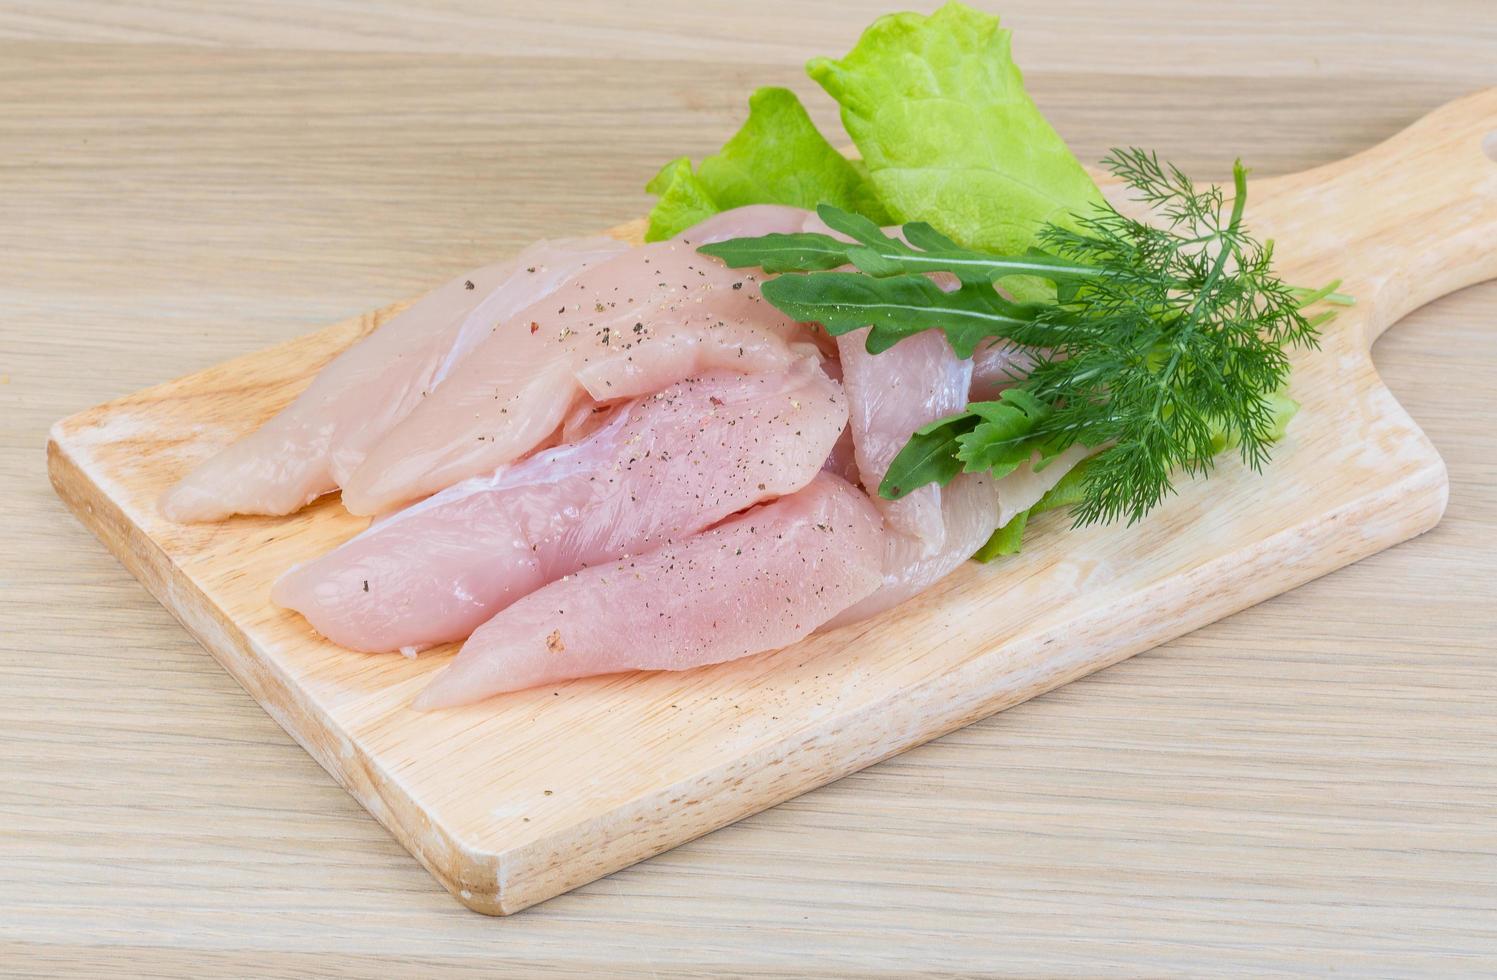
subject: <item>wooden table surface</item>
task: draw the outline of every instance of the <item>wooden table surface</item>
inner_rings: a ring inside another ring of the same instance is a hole
[[[0,974],[153,975],[766,975],[1351,973],[1389,975],[1497,972],[1497,282],[1423,308],[1379,343],[1377,361],[1392,388],[1448,459],[1453,484],[1447,518],[1430,534],[1055,693],[504,921],[464,911],[282,732],[66,512],[47,487],[42,452],[47,425],[63,415],[401,297],[536,238],[606,227],[644,211],[643,183],[666,158],[710,151],[733,129],[755,84],[783,83],[816,97],[798,67],[810,54],[842,54],[879,6],[851,2],[442,3],[0,0],[0,499],[0,885]],[[1403,5],[1275,0],[1205,9],[1191,0],[1012,0],[1006,13],[1038,101],[1084,159],[1117,142],[1153,146],[1195,172],[1220,177],[1237,154],[1264,173],[1298,169],[1357,151],[1451,97],[1497,82],[1497,19],[1489,0]]]

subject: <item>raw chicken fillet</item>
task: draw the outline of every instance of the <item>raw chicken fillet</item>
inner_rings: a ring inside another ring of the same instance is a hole
[[[357,514],[379,513],[522,457],[553,433],[580,401],[611,402],[650,393],[691,375],[718,368],[748,373],[780,370],[802,354],[808,332],[762,300],[756,275],[726,268],[680,241],[666,241],[633,249],[576,277],[556,294],[521,311],[466,357],[449,378],[379,443],[343,486],[345,507]]]
[[[781,372],[749,376],[717,372],[689,379],[615,410],[610,421],[580,442],[543,452],[488,476],[469,479],[381,521],[333,551],[282,576],[273,590],[273,601],[301,612],[319,632],[345,647],[369,651],[426,646],[463,637],[517,598],[578,569],[645,551],[700,530],[757,502],[797,491],[811,481],[846,425],[847,409],[839,387],[810,359]]]
[[[960,411],[967,403],[973,363],[957,357],[942,333],[931,329],[904,339],[879,355],[867,353],[867,327],[836,338],[844,383],[851,411],[851,428],[857,466],[862,482],[892,531],[918,540],[924,552],[939,550],[945,536],[940,487],[932,484],[916,489],[897,501],[878,497],[878,490],[892,461],[917,428]]]
[[[472,634],[452,664],[418,698],[416,708],[431,709],[470,703],[500,693],[591,675],[630,670],[681,670],[735,659],[795,643],[879,586],[881,558],[880,519],[865,495],[838,478],[823,472],[806,488],[699,534],[642,555],[588,568],[542,588],[510,606]]]
[[[801,209],[761,204],[719,214],[669,240],[635,248],[599,239],[546,243],[446,284],[332,361],[293,403],[258,430],[202,465],[163,497],[162,510],[175,520],[210,520],[236,513],[284,514],[339,486],[350,512],[377,516],[367,529],[339,547],[280,576],[271,595],[341,646],[364,651],[413,650],[467,638],[458,655],[417,700],[424,710],[466,704],[505,692],[623,670],[685,670],[785,647],[816,631],[868,618],[922,593],[969,559],[997,529],[1031,506],[1087,454],[1076,446],[1036,473],[1033,461],[1001,479],[972,473],[887,501],[877,491],[912,432],[1017,383],[1035,364],[1030,352],[996,340],[962,360],[938,329],[911,336],[876,356],[866,352],[867,328],[831,339],[819,326],[792,322],[761,297],[759,272],[729,269],[696,247],[736,237],[830,229]]]
[[[537,242],[510,260],[483,267],[440,286],[327,364],[300,396],[261,427],[204,462],[164,495],[160,507],[167,518],[181,522],[218,520],[236,514],[287,515],[340,485],[369,449],[439,383],[496,323],[550,292],[581,269],[627,250],[625,243],[605,238]]]

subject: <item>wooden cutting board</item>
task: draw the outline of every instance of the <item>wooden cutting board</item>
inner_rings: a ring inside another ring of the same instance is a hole
[[[1338,164],[1250,184],[1249,224],[1259,236],[1276,238],[1283,278],[1309,286],[1340,277],[1359,302],[1328,327],[1322,350],[1298,357],[1291,392],[1304,406],[1265,476],[1255,476],[1230,461],[1206,484],[1190,483],[1139,526],[1066,530],[1064,515],[1045,515],[1031,526],[1024,555],[992,566],[967,565],[929,592],[875,620],[818,636],[782,651],[687,673],[632,674],[582,680],[437,714],[414,714],[407,703],[453,652],[441,648],[415,659],[350,653],[317,638],[302,619],[270,605],[267,590],[277,574],[355,534],[364,525],[329,498],[288,519],[242,518],[206,526],[175,526],[156,514],[155,498],[187,469],[280,409],[335,354],[399,310],[393,306],[57,422],[48,446],[51,477],[60,496],[287,731],[469,907],[489,914],[514,912],[1096,670],[1417,534],[1439,521],[1449,489],[1442,459],[1376,376],[1368,348],[1385,327],[1439,295],[1497,275],[1497,88],[1451,103],[1380,146]]]

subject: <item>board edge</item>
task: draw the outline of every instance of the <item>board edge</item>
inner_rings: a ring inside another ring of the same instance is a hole
[[[54,423],[47,444],[48,477],[63,503],[188,631],[266,713],[377,820],[465,907],[486,915],[508,915],[608,875],[1119,662],[1427,531],[1438,523],[1448,502],[1449,478],[1443,458],[1395,398],[1422,455],[1421,464],[1401,479],[1255,544],[1255,560],[1273,556],[1286,540],[1318,527],[1330,529],[1288,576],[1260,590],[1223,588],[1211,590],[1216,601],[1195,606],[1189,618],[1138,617],[1161,625],[1114,646],[1081,644],[1081,654],[1054,661],[1035,683],[1015,690],[989,662],[996,650],[978,652],[965,665],[852,715],[836,715],[770,746],[724,762],[707,774],[663,788],[592,818],[507,851],[473,845],[426,815],[419,805],[319,708],[291,717],[273,705],[303,703],[293,683],[273,672],[256,677],[247,664],[265,662],[246,633],[218,610],[209,598],[100,486],[69,444],[69,428],[88,425],[97,407]],[[812,756],[817,746],[874,724],[933,699],[946,706],[936,721],[927,713],[903,723],[895,736],[839,757],[836,766],[819,771],[791,764],[793,759]],[[671,794],[700,803],[690,824],[675,823],[671,835],[646,841],[631,840],[630,823],[650,827],[639,811],[666,803]],[[596,854],[593,863],[560,876],[559,850]],[[1059,627],[1026,641],[1039,646],[1065,646]],[[1106,621],[1118,612],[1113,604],[1088,613],[1088,620]],[[1216,559],[1183,574],[1200,578],[1223,559]],[[355,757],[334,760],[330,745],[346,745]],[[210,625],[194,621],[193,607],[214,621]],[[851,626],[847,642],[857,643],[858,626]],[[270,683],[279,689],[280,701],[272,700]],[[1344,548],[1327,547],[1344,537]]]
[[[1243,586],[1222,585],[1223,572],[1243,557],[1241,551],[1207,561],[1151,590],[1162,597],[1183,579],[1201,579],[1208,601],[1185,608],[1176,619],[1148,612],[1137,620],[1160,628],[1144,631],[1117,645],[1082,642],[1079,657],[1052,660],[1034,684],[1014,690],[1007,675],[992,668],[993,648],[976,654],[962,666],[851,714],[824,718],[814,731],[796,733],[796,749],[786,750],[787,740],[721,764],[706,784],[699,778],[659,790],[583,824],[576,824],[506,854],[500,900],[508,915],[666,851],[1111,666],[1427,532],[1440,522],[1448,502],[1449,480],[1446,463],[1421,429],[1409,419],[1411,436],[1420,442],[1422,464],[1401,479],[1257,542],[1251,550],[1253,566],[1235,571]],[[842,738],[859,727],[887,727],[887,719],[901,713],[912,715],[897,737],[840,758],[838,766],[779,791],[746,794],[747,805],[711,816],[707,807],[687,832],[657,846],[619,855],[595,873],[585,872],[558,882],[548,879],[547,871],[563,865],[555,859],[555,849],[605,851],[613,842],[608,829],[638,815],[633,810],[664,801],[689,789],[698,801],[741,790],[746,782],[827,740]],[[1116,603],[1091,610],[1081,620],[1081,639],[1106,635],[1106,626],[1120,613]],[[1070,622],[1028,639],[1034,647],[1061,647],[1077,622]],[[1293,571],[1253,590],[1250,580],[1259,563]],[[1275,559],[1309,533],[1314,545],[1301,549],[1304,559],[1284,565]],[[930,714],[915,712],[913,706],[939,699],[950,708],[932,724]]]
[[[88,417],[105,405],[57,421],[50,429],[46,447],[48,477],[55,493],[70,512],[193,638],[265,713],[464,906],[485,914],[508,915],[498,883],[503,879],[504,852],[475,852],[437,821],[423,819],[419,805],[351,738],[322,709],[301,710],[299,719],[275,707],[272,692],[278,688],[282,704],[305,704],[292,684],[277,671],[267,670],[257,676],[244,665],[267,662],[255,653],[253,640],[214,603],[102,488],[68,444],[69,426],[88,424]],[[438,834],[435,842],[416,833],[423,822]],[[334,763],[329,747],[342,746],[349,755]],[[213,624],[199,622],[192,613],[194,604]],[[352,774],[361,773],[367,784],[353,780]]]

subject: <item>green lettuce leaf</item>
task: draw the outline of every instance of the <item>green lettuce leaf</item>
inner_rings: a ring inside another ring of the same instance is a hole
[[[666,164],[646,185],[646,190],[660,197],[650,214],[645,241],[655,241],[669,238],[711,216],[720,210],[700,178],[693,172],[689,158],[679,157]]]
[[[928,17],[912,13],[889,14],[875,21],[843,60],[813,59],[806,70],[841,106],[844,126],[859,150],[880,200],[896,222],[924,220],[960,245],[1015,256],[1031,246],[1036,232],[1047,222],[1067,223],[1072,212],[1086,213],[1102,199],[1094,183],[1029,97],[1010,53],[1010,36],[996,18],[952,1]]]
[[[695,173],[686,157],[670,161],[645,188],[660,198],[650,215],[646,241],[667,239],[720,211],[751,204],[783,204],[812,209],[823,202],[861,214],[882,225],[890,220],[864,173],[835,149],[816,128],[795,94],[784,88],[765,87],[751,95],[749,119],[718,153],[705,158]]]
[[[1023,534],[1031,511],[1027,510],[1015,514],[1006,525],[997,529],[972,557],[980,563],[989,563],[998,558],[1018,554],[1022,549]]]
[[[986,564],[997,558],[1017,554],[1021,551],[1024,532],[1030,517],[1054,509],[1079,503],[1085,496],[1084,485],[1090,461],[1089,457],[1083,460],[1065,474],[1057,484],[1048,491],[1030,508],[1014,515],[1006,525],[997,529],[972,558]]]

